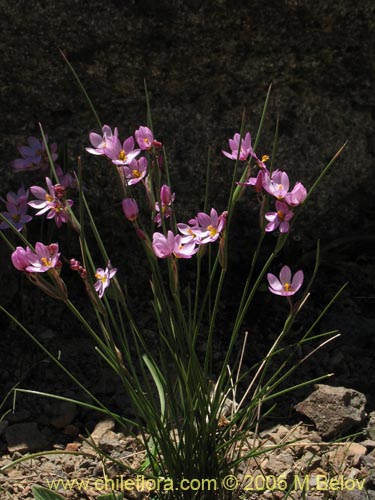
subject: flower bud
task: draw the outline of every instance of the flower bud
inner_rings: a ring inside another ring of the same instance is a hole
[[[129,221],[133,222],[137,219],[139,211],[138,206],[134,198],[127,198],[122,201],[122,208],[125,216]]]

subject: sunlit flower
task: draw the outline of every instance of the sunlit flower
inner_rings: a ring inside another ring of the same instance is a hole
[[[152,131],[147,127],[145,126],[140,126],[138,130],[135,131],[135,137],[139,146],[141,150],[148,150],[152,148],[153,147],[154,139]]]
[[[235,133],[233,139],[229,139],[229,146],[231,150],[231,153],[222,150],[222,153],[227,157],[233,160],[237,160],[238,154],[239,152],[239,161],[246,161],[250,155],[255,158],[257,158],[251,145],[251,136],[249,132],[248,131],[241,141],[241,137],[239,133]],[[242,147],[240,149],[240,142]]]
[[[196,247],[194,242],[190,242],[186,244],[184,244],[180,235],[174,235],[172,231],[169,230],[166,237],[161,233],[155,232],[153,235],[153,240],[152,247],[154,252],[157,257],[162,258],[166,258],[173,255],[177,258],[191,258],[198,251],[198,247]]]
[[[145,157],[141,157],[139,160],[133,159],[130,164],[123,167],[123,171],[127,186],[128,185],[134,185],[138,183],[146,176],[147,172],[147,160]]]
[[[273,293],[277,295],[284,296],[290,296],[295,294],[301,287],[304,279],[304,275],[302,270],[297,271],[292,279],[291,269],[286,265],[282,267],[279,275],[279,279],[274,275],[270,273],[267,274],[267,277],[269,285],[269,290]]]
[[[47,212],[47,219],[55,218],[56,225],[60,228],[63,223],[67,223],[70,219],[68,209],[73,205],[73,201],[69,199],[66,199],[66,195],[65,188],[59,184],[53,185],[51,180],[46,176],[46,182],[48,191],[38,186],[34,186],[30,187],[30,190],[34,196],[36,196],[37,200],[33,200],[27,203],[31,206],[39,211],[35,215],[39,216]]]
[[[191,219],[188,223],[192,225],[192,230],[198,237],[198,243],[203,244],[216,241],[219,237],[225,226],[226,219],[227,213],[226,211],[219,216],[216,210],[212,208],[209,215],[203,212],[198,213],[195,219]]]
[[[297,206],[302,203],[305,199],[307,195],[307,193],[306,189],[301,182],[297,182],[294,187],[292,191],[286,194],[284,199],[289,205],[293,207]]]
[[[265,229],[266,232],[271,232],[279,228],[280,233],[285,233],[289,231],[289,221],[293,218],[294,214],[290,209],[286,203],[280,201],[276,201],[275,205],[276,209],[276,212],[269,212],[265,214],[265,218],[269,221]]]
[[[266,191],[273,196],[280,200],[282,200],[286,195],[289,189],[289,179],[287,173],[283,171],[279,170],[275,170],[271,175],[266,171],[263,178],[263,186]]]
[[[108,260],[108,263],[106,269],[98,268],[96,271],[95,276],[97,280],[94,285],[94,287],[100,298],[102,298],[106,289],[110,284],[110,280],[114,277],[117,271],[117,268],[112,268],[111,264]]]
[[[105,155],[112,160],[115,165],[122,166],[129,165],[139,154],[141,150],[139,149],[134,149],[134,138],[131,136],[126,139],[122,145],[117,136],[113,136],[106,139],[106,146],[103,150]]]
[[[107,142],[108,138],[116,137],[117,139],[118,134],[118,130],[119,129],[115,128],[113,134],[111,128],[107,125],[102,126],[102,135],[93,132],[89,134],[89,138],[93,148],[86,148],[86,151],[92,154],[97,155],[104,155],[105,153],[104,151],[107,146]]]
[[[17,247],[15,251],[12,253],[11,258],[13,264],[18,270],[33,273],[42,273],[54,268],[61,266],[59,259],[60,254],[58,244],[54,243],[47,246],[40,242],[37,242],[35,246],[35,253],[28,247],[25,249],[21,247]]]
[[[14,266],[17,270],[22,271],[26,271],[26,269],[30,264],[29,260],[29,256],[32,252],[30,248],[28,247],[27,246],[25,250],[23,247],[18,246],[15,250],[11,255],[11,259]]]

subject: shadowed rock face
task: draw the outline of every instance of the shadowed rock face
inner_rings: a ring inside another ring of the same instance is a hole
[[[240,125],[242,109],[246,107],[248,129],[255,134],[268,85],[274,83],[269,110],[258,154],[271,153],[276,116],[280,117],[279,145],[276,166],[289,171],[292,183],[300,179],[309,187],[321,169],[346,139],[349,145],[294,230],[302,250],[310,249],[318,236],[326,243],[351,232],[361,236],[373,218],[371,204],[374,180],[372,173],[375,146],[374,123],[375,95],[371,88],[375,70],[371,50],[374,40],[374,2],[365,0],[355,6],[351,0],[343,0],[334,5],[321,0],[310,2],[296,0],[210,1],[127,1],[113,0],[108,2],[64,0],[29,2],[19,0],[2,5],[0,44],[3,56],[0,99],[3,167],[1,173],[3,196],[8,185],[15,185],[9,162],[17,156],[16,148],[28,135],[37,133],[39,120],[51,137],[60,144],[68,138],[69,158],[73,167],[77,154],[81,154],[88,142],[88,132],[99,127],[58,51],[63,49],[81,78],[97,109],[102,122],[118,126],[123,137],[130,135],[146,118],[143,81],[146,77],[150,91],[155,135],[166,145],[181,217],[192,217],[201,201],[208,145],[212,145],[213,177],[211,202],[221,210],[228,195],[224,185],[230,180],[232,163],[221,155],[221,150]],[[95,182],[102,187],[98,193],[104,201],[109,185],[103,162],[83,154],[85,169],[93,168]],[[257,222],[253,195],[247,193],[238,215],[239,220]],[[26,175],[18,174],[22,182],[28,183]]]

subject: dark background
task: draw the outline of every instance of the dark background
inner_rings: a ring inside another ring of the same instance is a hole
[[[349,144],[300,218],[279,263],[297,263],[311,273],[317,238],[322,243],[322,265],[311,303],[311,315],[346,281],[350,282],[346,291],[323,325],[342,329],[342,339],[315,359],[309,370],[313,376],[333,370],[337,375],[329,383],[346,385],[364,391],[373,410],[375,334],[374,206],[375,96],[373,87],[375,66],[374,55],[375,3],[371,0],[354,1],[263,0],[107,1],[0,1],[0,68],[1,195],[31,181],[27,173],[14,174],[10,165],[28,135],[38,135],[38,121],[60,147],[60,158],[65,147],[68,168],[75,168],[77,155],[82,154],[86,182],[94,210],[99,210],[98,221],[116,263],[125,255],[123,244],[130,232],[121,220],[120,202],[102,159],[94,159],[85,153],[89,132],[99,127],[59,52],[59,47],[66,53],[92,99],[103,123],[119,127],[120,136],[125,138],[146,122],[144,78],[149,88],[155,135],[166,146],[176,197],[176,207],[182,219],[193,216],[201,205],[208,146],[212,146],[213,177],[210,201],[219,210],[224,209],[232,163],[220,154],[230,136],[240,128],[242,110],[246,109],[247,129],[255,135],[268,86],[273,85],[264,131],[257,154],[271,153],[276,118],[280,118],[279,143],[276,166],[289,172],[293,185],[298,179],[308,187],[345,140]],[[67,357],[77,367],[86,353],[78,348],[84,333],[67,321],[60,306],[38,296],[36,305],[26,296],[22,301],[5,246],[1,242],[0,301],[11,308],[20,309],[48,344],[74,346]],[[47,373],[29,344],[4,321],[4,333],[0,341],[3,383],[6,388],[32,369],[36,382]],[[241,203],[236,214],[233,266],[240,274],[256,227],[257,208],[250,193]],[[137,284],[139,270],[123,263],[129,284]],[[227,297],[237,296],[239,284],[234,278],[226,288]],[[269,296],[264,303],[277,311],[284,306]],[[260,319],[248,320],[260,332]],[[64,383],[50,376],[58,391]],[[85,374],[98,371],[94,364]],[[136,266],[143,263],[135,254]],[[37,239],[37,225],[31,228]]]

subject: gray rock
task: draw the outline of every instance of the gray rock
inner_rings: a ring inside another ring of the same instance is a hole
[[[24,453],[42,450],[47,446],[47,441],[43,433],[41,433],[36,423],[18,423],[9,426],[5,431],[5,437],[8,449],[10,453],[18,452],[20,453]]]
[[[369,413],[369,417],[368,421],[367,432],[368,437],[372,440],[375,440],[375,411]]]
[[[338,493],[337,500],[375,500],[375,491],[369,490],[352,490],[354,491],[343,490]]]
[[[316,390],[306,399],[295,406],[295,409],[309,418],[313,421],[320,435],[325,438],[331,438],[339,435],[362,423],[365,416],[366,397],[361,393],[352,389],[341,387],[333,387],[325,385],[316,385]]]

